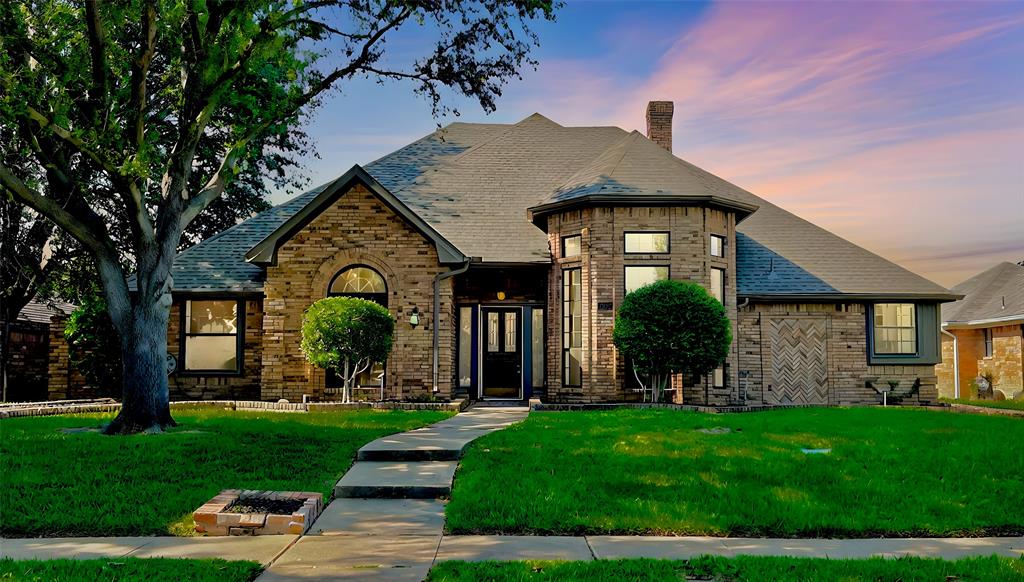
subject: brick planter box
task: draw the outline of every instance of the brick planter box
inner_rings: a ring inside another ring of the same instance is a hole
[[[196,531],[209,535],[274,535],[287,534],[300,535],[305,533],[323,510],[322,494],[302,492],[283,492],[248,490],[224,490],[193,513]],[[228,508],[241,498],[248,500],[303,500],[302,507],[290,514],[253,513],[249,514],[225,512]]]

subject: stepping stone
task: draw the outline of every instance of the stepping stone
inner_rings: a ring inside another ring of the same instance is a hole
[[[458,463],[453,461],[405,462],[379,462],[357,461],[335,486],[335,498],[387,498],[434,499],[449,495]]]
[[[312,526],[309,533],[313,535],[364,535],[385,536],[408,535],[438,535],[443,531],[445,503],[441,501],[432,499],[372,499],[340,498],[331,502]]]

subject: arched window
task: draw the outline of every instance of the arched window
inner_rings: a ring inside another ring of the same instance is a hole
[[[352,266],[344,269],[335,276],[329,285],[328,296],[340,296],[357,297],[373,301],[386,307],[388,303],[386,281],[376,270],[366,266]]]
[[[388,298],[386,282],[379,272],[367,266],[361,265],[354,265],[341,270],[334,277],[328,287],[328,296],[354,297],[369,300],[388,308]],[[385,372],[384,363],[376,363],[356,378],[356,387],[381,387]],[[326,377],[326,385],[328,389],[341,387],[341,382],[337,375],[329,370]]]

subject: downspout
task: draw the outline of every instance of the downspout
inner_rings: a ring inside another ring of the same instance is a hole
[[[946,330],[944,326],[940,326],[940,332],[945,335],[951,337],[953,342],[953,362],[954,384],[954,399],[960,399],[960,388],[958,346],[958,340],[956,335]]]
[[[480,260],[469,256],[464,263],[457,269],[446,272],[440,273],[433,278],[433,301],[432,324],[433,330],[432,353],[432,392],[435,393],[439,391],[439,345],[440,333],[439,329],[440,297],[440,283],[444,280],[466,272],[472,262]]]

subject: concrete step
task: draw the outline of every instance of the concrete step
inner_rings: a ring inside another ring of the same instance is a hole
[[[336,498],[345,498],[434,499],[450,495],[455,471],[459,464],[455,461],[390,462],[357,461],[336,485],[334,493]]]

